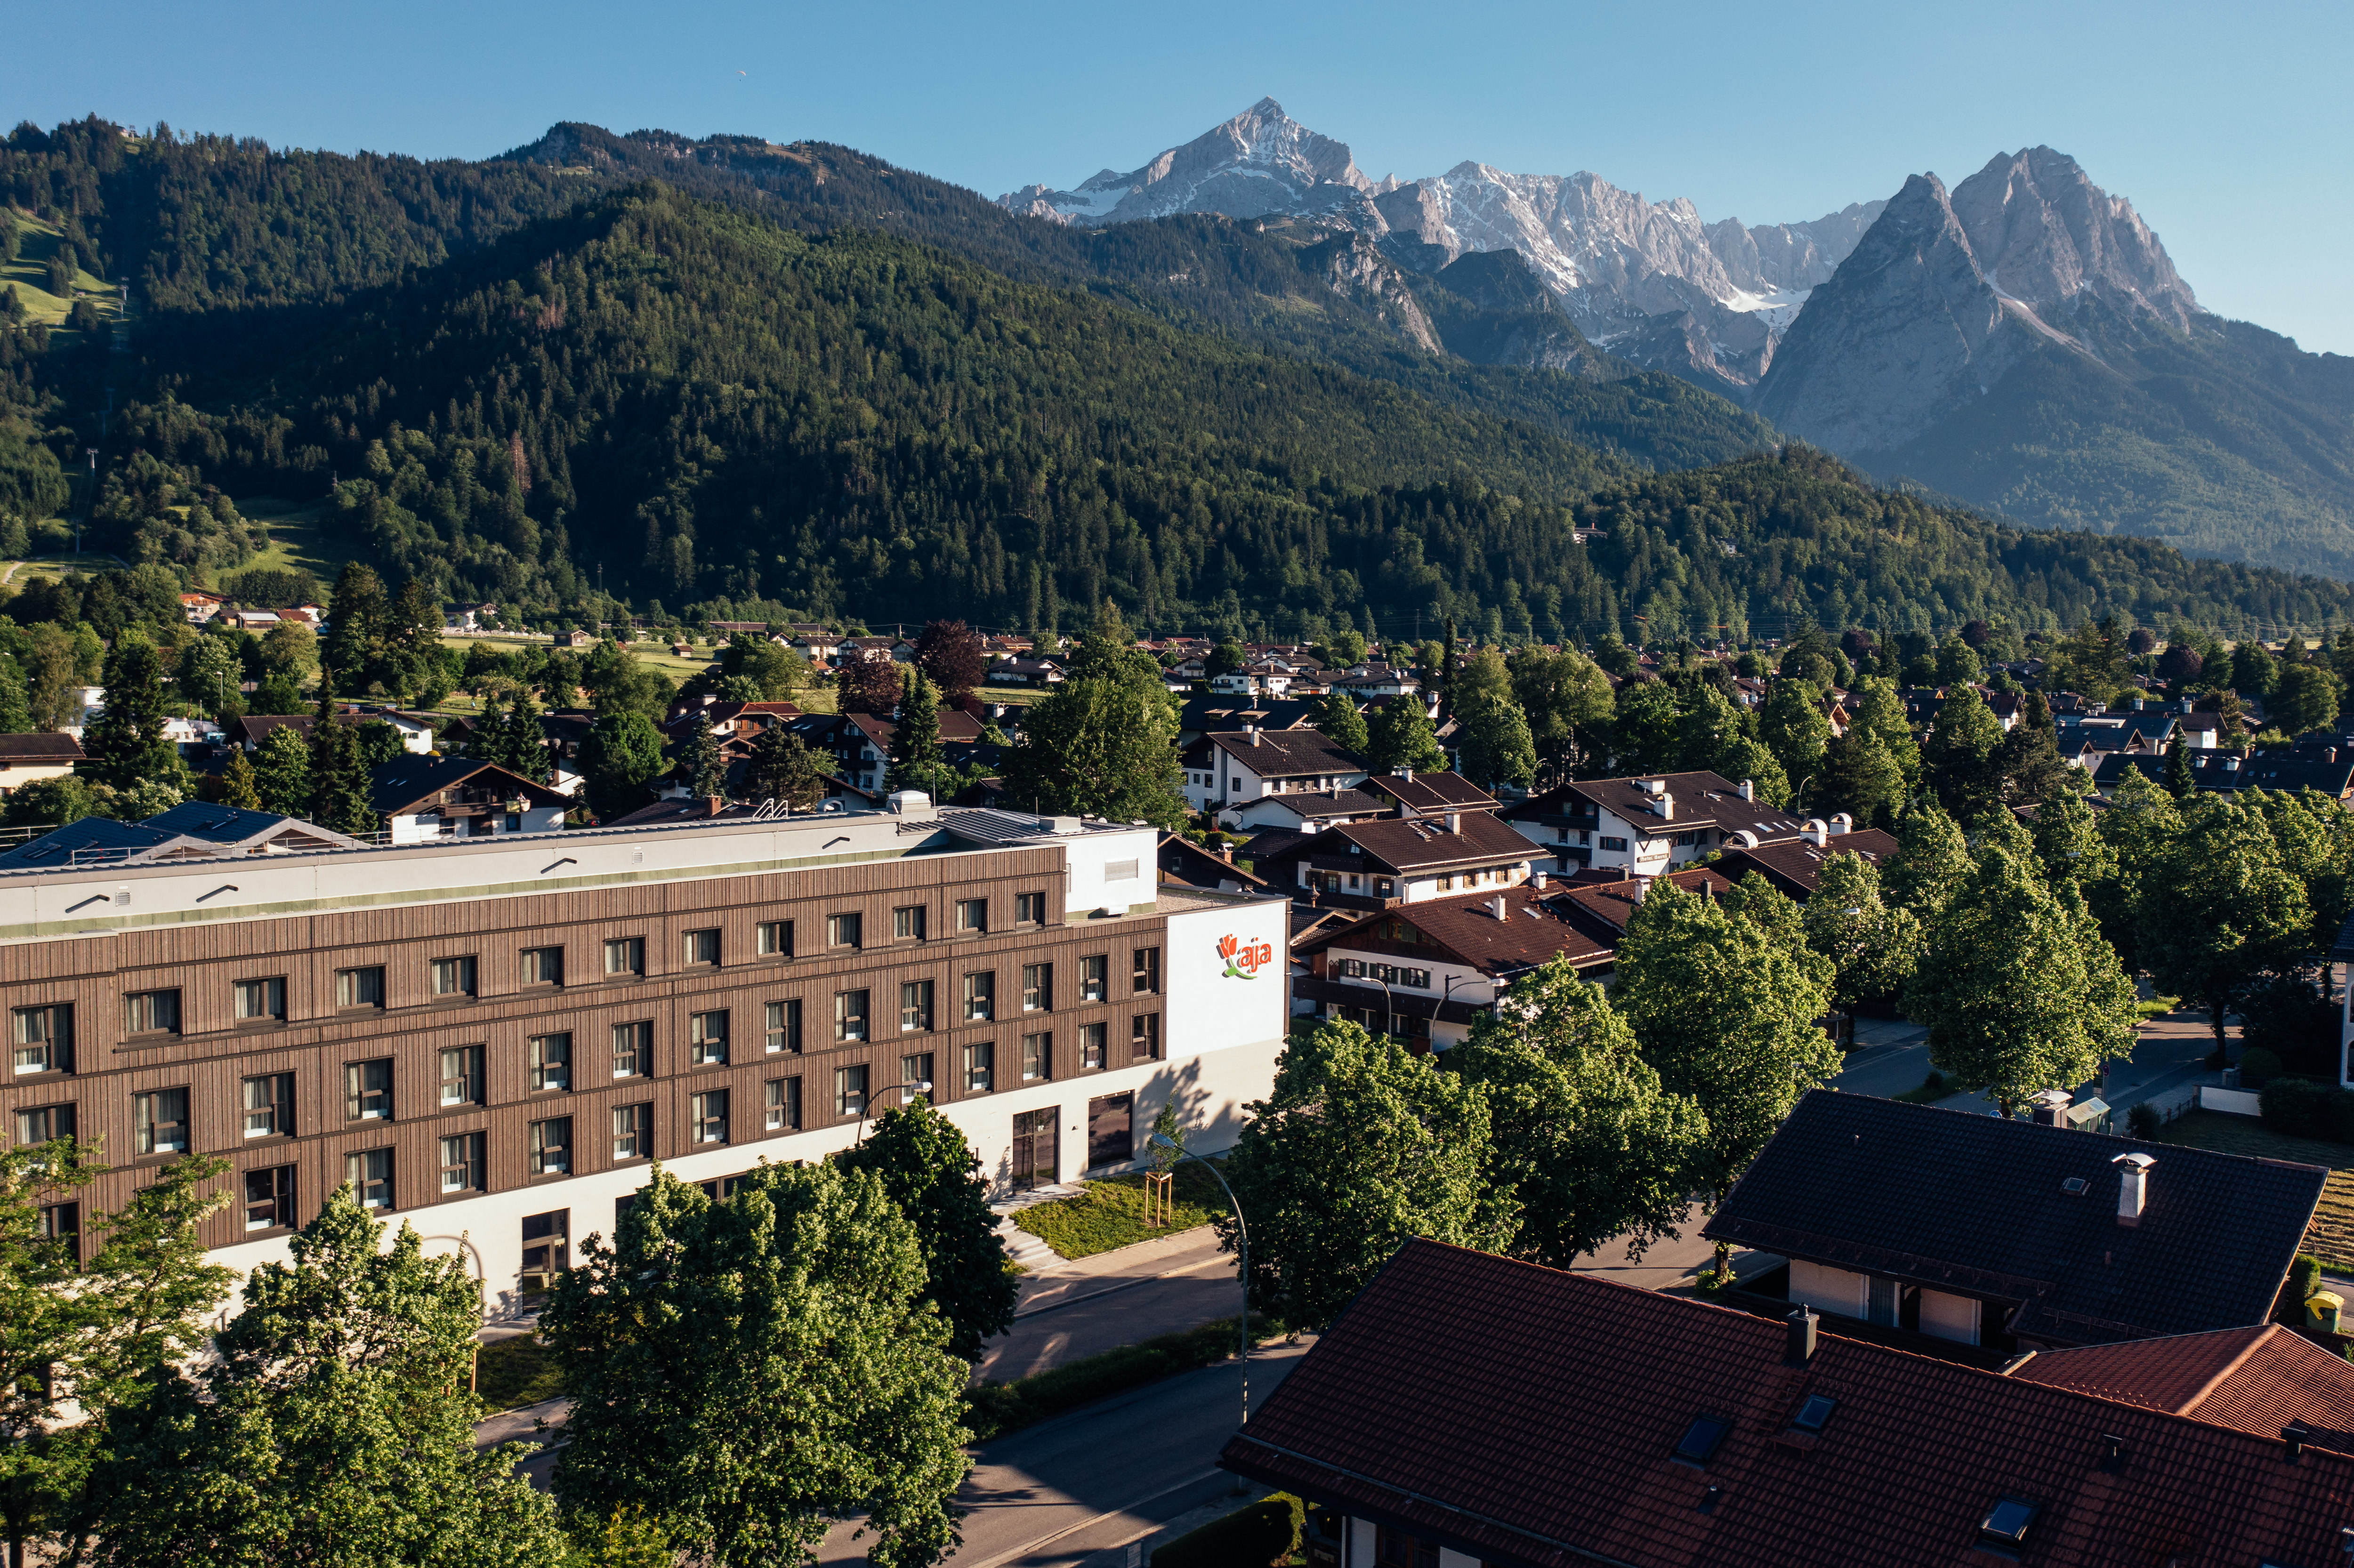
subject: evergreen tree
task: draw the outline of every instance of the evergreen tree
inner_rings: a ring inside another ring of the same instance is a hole
[[[602,819],[622,815],[648,803],[648,787],[664,768],[660,733],[642,712],[625,711],[600,715],[581,741],[578,758],[584,798],[591,811]]]
[[[1443,723],[1455,716],[1455,681],[1459,663],[1460,644],[1455,617],[1451,614],[1446,618],[1443,650],[1435,673],[1438,698],[1437,721]]]
[[[223,804],[243,810],[263,810],[260,790],[260,775],[240,747],[234,751],[224,771],[221,800]]]
[[[381,822],[371,803],[372,781],[362,755],[355,726],[343,722],[338,715],[332,685],[322,681],[321,697],[311,732],[309,751],[311,798],[307,820],[329,830],[364,838],[380,830]]]
[[[175,745],[163,732],[166,721],[162,663],[155,646],[143,634],[127,631],[119,636],[105,658],[103,709],[84,734],[84,747],[95,761],[93,778],[116,789],[128,789],[143,781],[182,784],[186,773]]]
[[[746,798],[757,801],[778,800],[795,812],[811,810],[826,797],[827,760],[780,723],[763,729],[755,740],[745,774]]]
[[[1311,726],[1340,747],[1363,757],[1369,752],[1370,736],[1366,721],[1352,699],[1343,692],[1332,691],[1319,698],[1311,717]]]
[[[546,784],[551,777],[549,751],[540,715],[527,690],[518,692],[500,727],[496,761],[502,766],[536,783]]]
[[[32,732],[29,683],[24,666],[11,654],[0,651],[0,733],[22,734]]]
[[[719,744],[711,725],[707,709],[696,715],[695,725],[679,761],[679,772],[688,779],[690,796],[696,800],[726,796],[726,767]]]
[[[2019,721],[1998,743],[1990,763],[2001,780],[2001,799],[2014,805],[2033,805],[2073,789],[2084,772],[2063,760],[2057,749],[2055,726],[2041,692],[2029,693]]]
[[[1631,679],[1618,691],[1609,731],[1609,769],[1620,774],[1645,774],[1675,771],[1683,760],[1681,717],[1673,688],[1658,680]]]
[[[1004,1267],[1004,1249],[997,1235],[998,1217],[989,1206],[989,1184],[962,1131],[919,1095],[907,1107],[885,1108],[858,1146],[833,1156],[843,1170],[873,1172],[915,1229],[928,1280],[924,1294],[949,1326],[949,1350],[968,1361],[980,1361],[985,1340],[1010,1330],[1019,1293],[1018,1280]]]
[[[341,572],[328,609],[328,632],[322,664],[331,681],[355,692],[366,692],[372,682],[381,683],[385,648],[393,609],[379,575],[368,566],[355,561]]]
[[[2166,756],[2164,785],[2167,794],[2179,800],[2188,799],[2196,791],[2195,779],[2187,750],[2183,733],[2179,729],[2170,736]]]
[[[1043,810],[1181,827],[1192,814],[1182,794],[1182,770],[1174,746],[1178,715],[1154,661],[1131,644],[1116,608],[1108,600],[1069,663],[1069,677],[1058,690],[1026,710],[1020,744],[1006,757],[1003,775],[1010,801]]]
[[[943,786],[954,777],[945,761],[938,727],[938,694],[929,677],[918,668],[910,669],[891,743],[886,788],[891,790],[918,789],[933,797],[936,801],[949,792]]]
[[[1406,768],[1417,772],[1442,772],[1447,768],[1447,757],[1438,745],[1420,695],[1411,693],[1393,697],[1372,709],[1367,719],[1367,761],[1370,771],[1387,775]]]
[[[259,763],[253,768],[254,788],[260,810],[282,815],[307,818],[313,810],[312,750],[301,733],[291,725],[281,724],[266,732],[258,748]]]
[[[439,602],[422,578],[409,577],[387,609],[379,681],[404,701],[424,708],[437,706],[447,695],[451,684],[440,639],[442,615]]]

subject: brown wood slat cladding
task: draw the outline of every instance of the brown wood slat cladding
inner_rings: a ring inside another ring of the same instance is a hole
[[[0,947],[0,1006],[69,1004],[75,1008],[75,1072],[19,1077],[0,1087],[0,1134],[13,1136],[16,1109],[72,1102],[83,1140],[101,1139],[119,1167],[83,1194],[86,1206],[116,1209],[159,1161],[134,1157],[133,1096],[156,1088],[189,1088],[192,1149],[230,1155],[239,1171],[294,1164],[299,1216],[308,1219],[357,1150],[393,1148],[396,1204],[429,1234],[439,1193],[439,1139],[463,1131],[486,1131],[489,1191],[526,1186],[526,1126],[543,1117],[571,1116],[574,1173],[611,1170],[610,1109],[651,1102],[657,1155],[689,1154],[689,1096],[719,1086],[729,1090],[730,1141],[747,1150],[777,1136],[760,1128],[764,1083],[801,1075],[803,1131],[834,1126],[833,1068],[865,1062],[876,1094],[897,1079],[901,1054],[933,1052],[937,1102],[964,1100],[961,1046],[994,1040],[997,1088],[1019,1085],[1021,1035],[1052,1030],[1055,1078],[1076,1078],[1080,1026],[1106,1023],[1110,1067],[1125,1066],[1129,1015],[1162,1003],[1128,994],[1130,949],[1161,944],[1166,921],[1157,916],[1011,930],[1016,892],[1046,892],[1050,907],[1063,902],[1064,852],[1041,848],[371,909],[69,938]],[[295,1074],[294,1136],[243,1139],[241,1080],[280,1071]],[[345,1122],[344,1065],[384,1056],[395,1062],[391,1122]],[[461,1044],[483,1046],[485,1106],[440,1107],[439,1052]],[[122,996],[156,988],[181,991],[181,1033],[125,1039]],[[526,1041],[562,1030],[572,1033],[572,1091],[529,1092]],[[242,1025],[234,1019],[234,981],[284,977],[288,1022]],[[651,1077],[610,1078],[610,1027],[643,1020],[654,1024]],[[686,1015],[723,1008],[730,1013],[728,1065],[689,1065]],[[763,1003],[797,997],[803,1001],[803,1053],[769,1055],[763,1049]],[[385,1008],[336,1011],[334,971],[377,964],[385,969]],[[868,989],[871,1041],[837,1046],[832,1038],[834,992]],[[437,1001],[429,995],[431,959],[475,956],[478,996]],[[902,1036],[897,1031],[900,980],[934,981],[934,1030]],[[959,1022],[962,974],[996,970],[996,1021]],[[646,976],[609,980],[601,972],[605,939],[643,937]],[[563,986],[522,984],[520,951],[551,945],[565,949]],[[1055,964],[1054,1011],[1021,1012],[1022,965]],[[1081,956],[1106,953],[1111,994],[1104,1004],[1075,1005]],[[683,933],[717,926],[723,933],[720,968],[684,963]],[[758,924],[791,919],[798,958],[756,958]],[[826,916],[859,913],[866,941],[858,952],[825,951]],[[950,936],[954,900],[987,897],[991,935]],[[892,910],[917,901],[928,906],[928,941],[892,943]],[[250,1240],[235,1202],[207,1224],[207,1245]]]

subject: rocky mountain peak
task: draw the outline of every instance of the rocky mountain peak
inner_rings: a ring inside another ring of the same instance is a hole
[[[2110,196],[2092,182],[2074,159],[2047,147],[2039,147],[1998,155],[1951,191],[1951,207],[1967,235],[1980,270],[1999,291],[2046,316],[2071,313],[2087,295],[2127,316],[2145,312],[2181,330],[2200,309],[2157,238],[2125,198]]]
[[[1310,211],[1363,215],[1375,184],[1356,168],[1349,148],[1293,121],[1270,95],[1189,143],[1165,150],[1138,168],[1123,173],[1105,168],[1071,191],[1033,185],[998,198],[1002,207],[1054,221],[1089,227],[1193,212],[1213,212],[1243,219]]]

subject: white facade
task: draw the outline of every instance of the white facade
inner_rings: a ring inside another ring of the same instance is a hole
[[[1872,1323],[1893,1326],[1900,1323],[1905,1298],[1917,1296],[1918,1332],[1970,1345],[1981,1343],[1983,1304],[1978,1299],[1797,1259],[1789,1262],[1788,1298],[1794,1303]]]
[[[414,814],[387,816],[389,844],[410,845],[449,839],[478,839],[522,834],[553,833],[563,829],[564,808],[538,805],[525,799],[521,811],[499,811],[479,816],[446,816],[436,807]]]

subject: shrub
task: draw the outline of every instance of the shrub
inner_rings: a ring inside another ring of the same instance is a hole
[[[1150,1568],[1264,1568],[1287,1562],[1299,1548],[1306,1510],[1299,1498],[1278,1493],[1205,1524],[1153,1552]]]
[[[966,1390],[967,1421],[976,1440],[983,1441],[1144,1384],[1222,1361],[1233,1355],[1239,1345],[1236,1319],[1225,1319],[1121,1347],[1011,1383],[981,1383]],[[1254,1313],[1254,1341],[1282,1331],[1281,1326]]]
[[[1945,1085],[1945,1081],[1941,1071],[1930,1070],[1925,1079],[1924,1087],[1934,1092],[1943,1091]]]
[[[2285,1070],[2280,1057],[2271,1051],[2259,1047],[2243,1048],[2239,1064],[2243,1086],[2251,1087],[2264,1085],[2279,1076]]]
[[[2322,1266],[2318,1258],[2300,1253],[2295,1258],[2288,1275],[2292,1299],[2301,1302],[2308,1298],[2319,1289]]]
[[[2135,1138],[2147,1140],[2157,1139],[2164,1123],[2155,1104],[2145,1101],[2135,1105],[2128,1110],[2126,1119],[2129,1132]]]
[[[2340,1023],[2338,1008],[2326,1000],[2313,977],[2302,970],[2266,976],[2246,989],[2236,1008],[2243,1020],[2243,1037],[2245,1046],[2264,1050],[2278,1057],[2287,1071],[2312,1076],[2335,1077]]]

